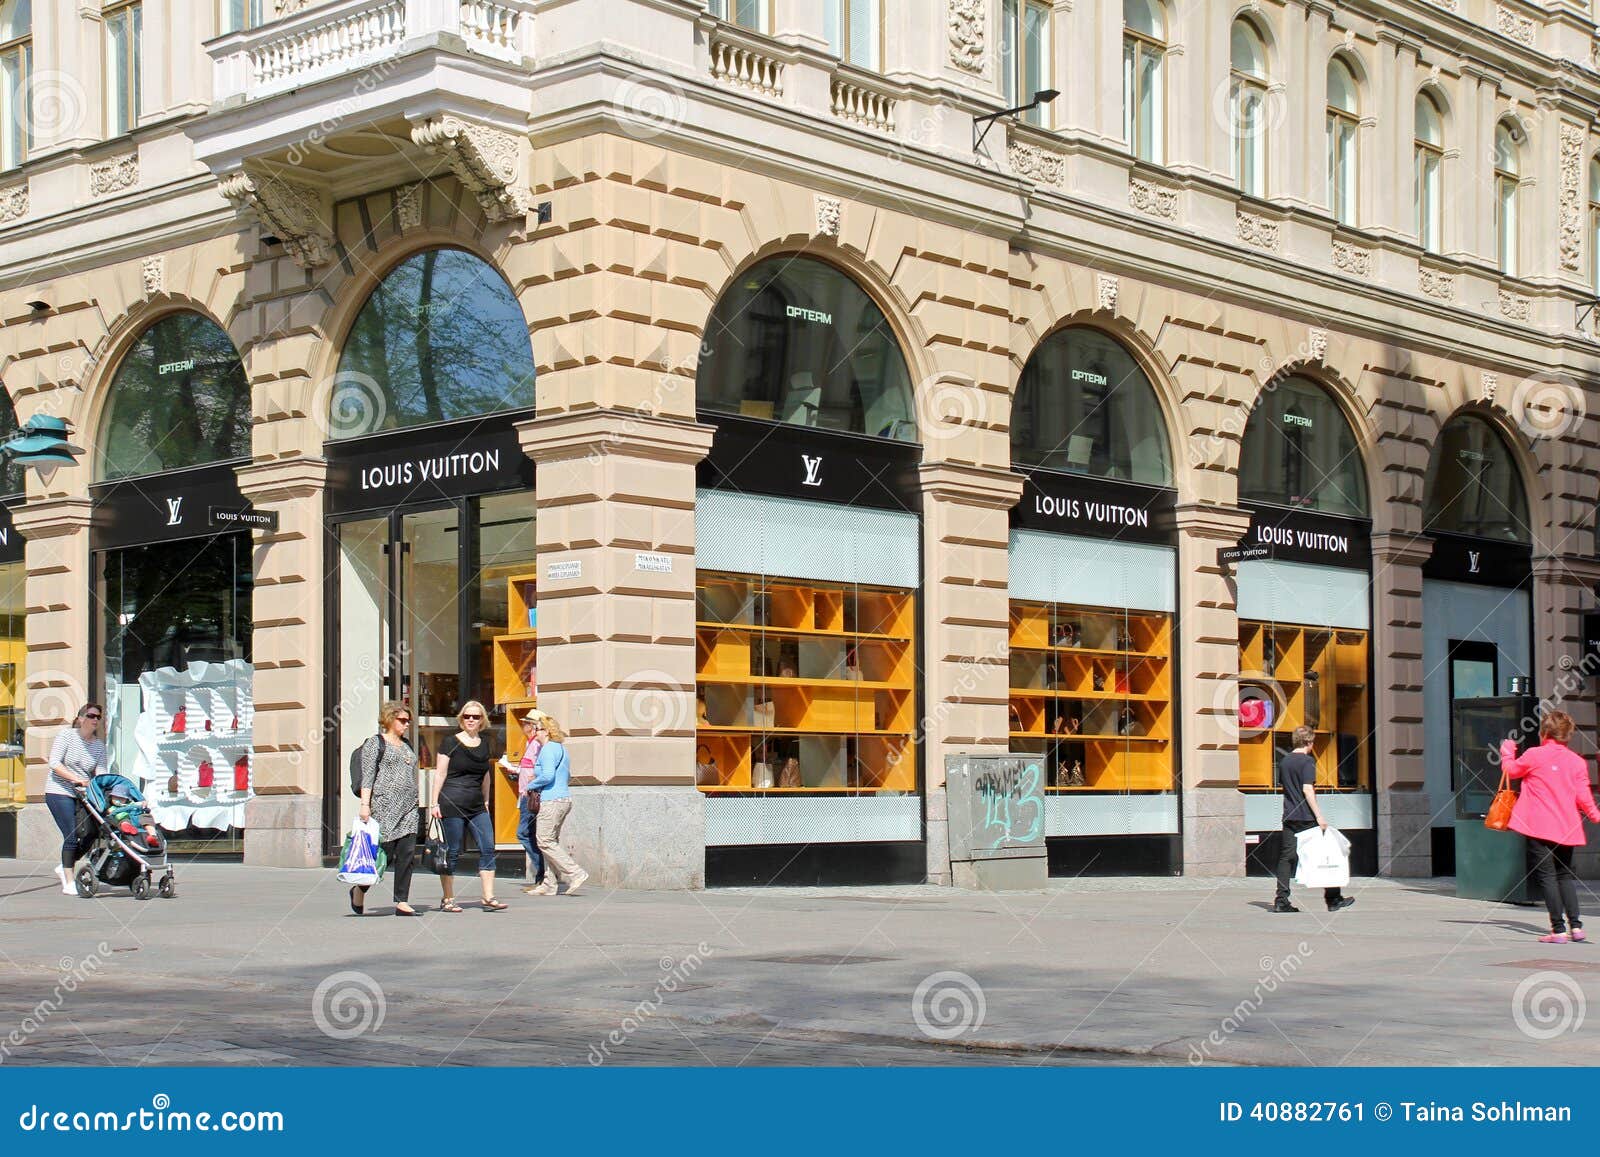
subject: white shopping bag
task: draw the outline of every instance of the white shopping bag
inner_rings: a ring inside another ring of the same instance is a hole
[[[376,883],[379,877],[378,853],[379,835],[379,826],[376,821],[357,819],[344,846],[337,877],[342,882],[355,885],[370,886]]]
[[[1350,841],[1331,825],[1325,831],[1315,826],[1297,834],[1298,864],[1295,882],[1302,887],[1329,888],[1347,886],[1350,880],[1349,857]]]

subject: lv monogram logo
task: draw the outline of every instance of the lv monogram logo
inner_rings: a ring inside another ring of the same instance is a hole
[[[803,484],[809,486],[820,486],[822,482],[820,471],[823,459],[820,455],[815,456],[802,454],[805,476]]]
[[[1476,574],[1480,573],[1480,569],[1481,551],[1468,551],[1469,559],[1469,573]]]
[[[180,525],[182,521],[181,506],[184,498],[180,497],[165,499],[169,514],[167,526],[175,526]]]

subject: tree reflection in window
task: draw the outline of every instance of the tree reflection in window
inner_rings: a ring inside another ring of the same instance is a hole
[[[23,493],[25,466],[6,457],[0,467],[0,495],[14,495]],[[0,389],[0,442],[10,441],[19,431],[19,425],[14,404],[8,391]]]
[[[1153,386],[1133,357],[1111,336],[1087,327],[1070,327],[1054,333],[1035,350],[1023,370],[1012,412],[1013,460],[1019,465],[1166,486],[1172,483],[1168,433]]]
[[[150,325],[129,351],[114,376],[97,446],[97,475],[106,481],[245,457],[250,453],[250,390],[238,353],[224,329],[203,315],[187,312],[168,315]]]
[[[908,369],[897,341],[881,309],[849,276],[824,262],[802,257],[779,257],[753,266],[719,301],[707,326],[697,377],[697,405],[702,413],[724,413],[911,441],[917,437]]]
[[[461,249],[434,248],[411,256],[387,275],[364,304],[343,349],[329,406],[331,440],[533,406],[535,372],[526,320],[506,281],[488,264]]]
[[[1527,498],[1520,474],[1502,435],[1482,417],[1463,412],[1446,423],[1433,447],[1425,482],[1424,527],[1428,530],[1527,543],[1531,541]]]
[[[1267,386],[1248,420],[1242,440],[1238,489],[1240,500],[1281,506],[1305,508],[1342,516],[1365,517],[1368,512],[1368,496],[1363,458],[1351,426],[1339,407],[1320,385],[1307,379],[1290,376]]]

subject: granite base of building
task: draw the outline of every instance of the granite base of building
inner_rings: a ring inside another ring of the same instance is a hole
[[[697,787],[594,786],[572,788],[573,806],[560,840],[599,886],[649,890],[697,890],[705,887],[705,798]]]
[[[1383,790],[1378,793],[1378,871],[1379,875],[1408,878],[1432,876],[1432,816],[1428,794],[1420,790]]]
[[[1245,798],[1235,787],[1220,788],[1188,788],[1183,794],[1183,875],[1190,876],[1241,877],[1246,874],[1245,829]]]
[[[1047,887],[1049,883],[1047,858],[1042,855],[1035,856],[974,861],[954,861],[951,866],[954,886],[958,888],[987,891],[1008,891],[1035,890]]]
[[[27,803],[17,814],[16,845],[18,859],[45,861],[58,864],[62,846],[62,835],[43,801]]]
[[[270,867],[318,867],[322,865],[322,797],[307,795],[254,796],[245,806],[244,860],[247,865]]]
[[[943,788],[928,791],[925,800],[925,822],[927,865],[926,883],[938,885],[948,885],[953,882],[952,867],[950,857],[947,794]]]

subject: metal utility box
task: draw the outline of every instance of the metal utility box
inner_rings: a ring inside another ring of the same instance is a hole
[[[963,755],[946,757],[946,778],[952,875],[955,886],[993,890],[1025,890],[1045,887],[1049,878],[1045,838],[1045,807],[1043,761],[1038,755]]]

